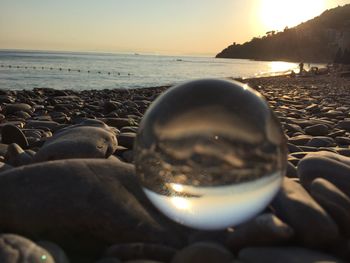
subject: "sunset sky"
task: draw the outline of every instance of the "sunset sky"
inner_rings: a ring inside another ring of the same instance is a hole
[[[286,26],[291,27],[320,14],[325,10],[340,5],[349,4],[350,0],[202,0],[58,0],[0,0],[0,49],[58,50],[75,51],[134,52],[160,54],[214,55],[233,42],[242,43],[249,40],[255,36],[261,36],[270,30],[281,30]]]

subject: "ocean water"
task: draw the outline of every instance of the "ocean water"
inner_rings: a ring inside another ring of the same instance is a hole
[[[291,69],[298,71],[297,63],[279,62],[267,62],[236,59],[219,59],[208,57],[175,56],[131,54],[89,53],[64,52],[10,51],[0,50],[0,89],[29,89],[41,87],[60,89],[73,89],[77,90],[92,89],[135,88],[151,87],[176,84],[188,80],[202,78],[252,77],[287,73]]]

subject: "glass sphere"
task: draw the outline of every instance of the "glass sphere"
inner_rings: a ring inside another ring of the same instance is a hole
[[[188,82],[169,89],[156,99],[146,112],[140,124],[134,147],[134,153],[136,172],[146,196],[164,214],[177,222],[196,229],[213,230],[234,226],[252,218],[264,209],[278,192],[285,172],[287,155],[285,136],[277,119],[262,96],[243,83],[212,79],[203,79]]]

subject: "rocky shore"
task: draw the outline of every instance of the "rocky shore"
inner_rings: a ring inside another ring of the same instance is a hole
[[[240,262],[244,263],[267,262],[350,262],[350,79],[324,76],[302,78],[275,77],[242,80],[263,94],[282,123],[288,142],[288,168],[282,188],[268,208],[254,219],[235,228],[211,232],[192,230],[174,223],[158,212],[146,198],[136,179],[133,163],[133,142],[142,116],[154,99],[169,87],[127,90],[93,90],[89,91],[57,90],[44,88],[18,91],[0,89],[1,120],[0,171],[0,263],[21,262],[76,263],[161,262]]]

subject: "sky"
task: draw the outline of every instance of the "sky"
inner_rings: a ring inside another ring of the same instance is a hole
[[[350,4],[350,0],[215,0],[88,0],[0,0],[0,49],[52,50],[67,51],[129,52],[134,53],[197,55],[214,55],[232,43],[244,43],[254,37],[263,36],[268,30],[282,30],[286,26],[291,27],[308,20],[320,14],[325,10],[339,5]]]

